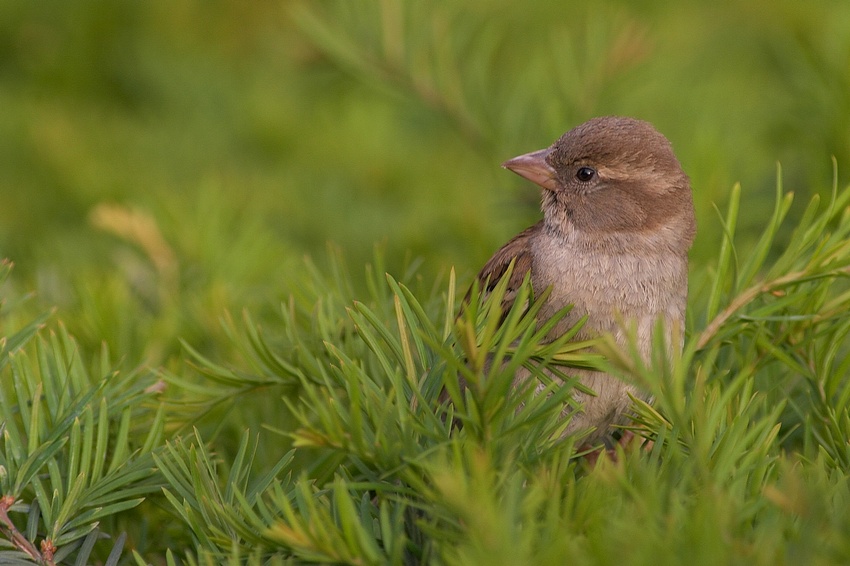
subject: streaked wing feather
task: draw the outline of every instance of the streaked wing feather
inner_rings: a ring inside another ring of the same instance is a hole
[[[486,263],[477,277],[482,292],[486,294],[493,290],[505,275],[512,261],[516,262],[510,276],[502,305],[503,316],[509,311],[513,304],[517,291],[521,285],[527,273],[531,271],[532,265],[531,242],[532,238],[542,227],[541,221],[520,233],[508,242],[493,255]],[[467,302],[470,296],[471,289],[467,294]]]
[[[477,276],[481,293],[486,296],[496,287],[507,271],[512,261],[515,262],[502,303],[502,322],[512,306],[518,290],[527,274],[531,271],[532,265],[531,242],[532,238],[542,227],[542,221],[525,230],[513,238],[495,253],[486,263]],[[469,288],[463,301],[461,313],[471,299],[473,288]],[[440,403],[445,403],[450,399],[447,389],[443,388],[439,397]],[[459,376],[461,390],[466,389],[466,381]],[[458,426],[457,420],[454,426]]]

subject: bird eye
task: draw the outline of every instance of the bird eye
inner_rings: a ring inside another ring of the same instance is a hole
[[[579,181],[584,182],[588,182],[593,179],[597,172],[591,167],[584,166],[579,168],[576,173],[576,177]]]

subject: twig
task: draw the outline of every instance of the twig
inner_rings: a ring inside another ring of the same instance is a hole
[[[703,349],[714,336],[722,325],[740,309],[760,295],[771,291],[778,287],[784,286],[804,277],[810,273],[807,271],[797,271],[785,275],[774,280],[751,287],[743,292],[733,299],[729,305],[721,312],[708,324],[700,335],[697,345],[697,349]],[[842,272],[847,273],[849,268],[833,271],[832,275],[837,275]]]
[[[31,542],[19,532],[8,516],[8,510],[15,502],[15,498],[9,495],[0,497],[0,531],[3,531],[14,545],[34,560],[41,561],[43,558],[41,554]]]

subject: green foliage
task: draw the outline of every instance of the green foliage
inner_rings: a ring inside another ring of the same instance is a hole
[[[146,390],[151,380],[137,373],[121,375],[111,369],[108,350],[104,349],[90,370],[85,368],[76,345],[62,326],[48,336],[36,335],[47,317],[41,317],[0,341],[0,369],[3,378],[0,390],[3,442],[0,448],[0,530],[15,549],[1,552],[4,560],[29,558],[51,564],[75,552],[79,563],[87,561],[98,536],[97,527],[112,516],[135,507],[142,501],[142,496],[156,489],[151,451],[162,443],[164,413],[143,405],[150,395]],[[121,535],[115,545],[115,557],[106,561],[115,564],[125,537]],[[11,265],[4,261],[0,277],[6,279]],[[25,528],[11,517],[26,515]]]
[[[850,398],[846,379],[847,325],[836,315],[850,309],[845,277],[849,271],[850,189],[835,192],[825,207],[815,197],[795,229],[794,246],[776,254],[775,237],[792,200],[778,187],[775,212],[757,246],[740,263],[733,235],[739,209],[736,190],[725,219],[726,234],[708,291],[694,302],[705,310],[688,337],[683,354],[671,362],[660,332],[651,364],[643,364],[636,347],[624,352],[607,343],[607,363],[590,353],[577,353],[569,338],[543,345],[548,326],[534,323],[540,297],[524,312],[522,296],[500,327],[501,287],[482,303],[474,301],[454,320],[454,278],[442,298],[425,307],[408,288],[389,277],[383,291],[373,279],[371,303],[324,310],[316,327],[299,324],[294,301],[283,311],[284,345],[275,348],[248,319],[243,333],[234,335],[243,351],[252,352],[253,366],[288,383],[296,391],[281,399],[296,421],[291,431],[280,431],[294,446],[273,468],[283,480],[263,476],[252,486],[245,480],[256,443],[244,437],[230,471],[218,470],[197,433],[191,446],[174,446],[160,463],[172,487],[167,496],[193,530],[201,555],[224,558],[238,546],[313,562],[370,563],[509,563],[620,562],[625,551],[634,563],[660,559],[675,563],[688,558],[707,563],[843,562],[849,557],[844,535],[850,526],[847,449]],[[546,388],[537,394],[531,386],[511,386],[517,367],[555,367],[566,360],[573,366],[606,366],[652,391],[654,404],[637,401],[634,431],[651,443],[618,450],[616,461],[604,459],[593,467],[576,458],[580,436],[564,438],[561,412],[573,385],[557,386],[537,371]],[[258,380],[195,356],[221,396],[238,395]],[[299,353],[288,361],[276,357],[279,349]],[[463,392],[456,386],[461,377],[469,385]]]
[[[50,0],[0,5],[0,257],[14,259],[0,264],[0,563],[86,564],[506,563],[839,564],[850,562],[848,289],[850,205],[844,170],[850,158],[847,56],[850,39],[850,3],[832,0],[726,3],[605,0],[586,6],[546,0],[532,2],[423,0],[159,3]],[[692,255],[690,310],[682,355],[671,361],[661,335],[648,363],[610,344],[542,343],[533,302],[499,322],[498,295],[457,308],[471,274],[502,241],[538,217],[535,194],[497,167],[507,157],[543,146],[577,122],[607,112],[651,119],[671,140],[693,182],[700,231]],[[636,402],[632,432],[642,439],[593,464],[580,434],[562,438],[571,367],[602,365],[653,392],[653,403]],[[538,377],[541,392],[511,384],[520,365]],[[784,186],[776,185],[770,163],[780,159]],[[550,371],[562,372],[566,385],[553,384]]]

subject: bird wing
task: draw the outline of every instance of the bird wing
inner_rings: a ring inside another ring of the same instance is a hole
[[[514,261],[514,267],[510,273],[506,291],[502,303],[503,318],[513,305],[517,292],[525,277],[532,269],[531,241],[534,235],[542,229],[542,220],[518,234],[495,253],[486,263],[477,277],[482,294],[491,292],[506,274],[510,265]],[[466,295],[466,303],[470,298],[472,288]]]
[[[488,260],[477,276],[478,286],[482,295],[488,295],[496,287],[507,272],[512,262],[514,263],[501,306],[502,313],[501,322],[503,322],[507,314],[513,306],[517,293],[525,277],[532,270],[532,263],[531,242],[535,234],[542,229],[542,220],[520,233],[509,241]],[[460,317],[471,299],[473,287],[469,287],[457,316]],[[439,396],[440,403],[444,403],[451,399],[447,389],[443,387]],[[467,385],[463,377],[458,376],[461,390],[465,389]],[[454,420],[454,426],[459,426],[459,420]]]

